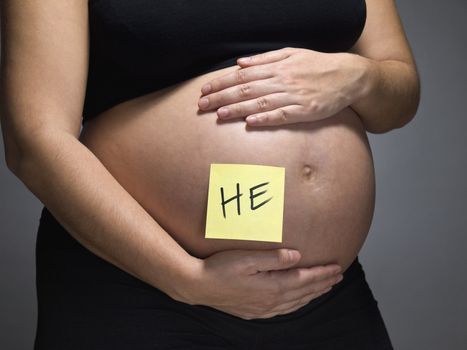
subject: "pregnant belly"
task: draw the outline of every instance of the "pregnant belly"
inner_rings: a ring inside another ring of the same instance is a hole
[[[375,195],[374,168],[368,140],[359,117],[352,109],[348,108],[329,118],[316,122],[270,127],[247,127],[244,119],[218,121],[215,112],[199,112],[197,103],[202,85],[211,79],[239,68],[232,66],[205,74],[158,91],[119,104],[87,122],[83,128],[80,139],[102,162],[119,182],[172,237],[190,254],[202,258],[218,251],[230,249],[269,249],[281,247],[295,248],[301,252],[302,257],[297,267],[336,262],[347,268],[360,250],[369,230],[373,215]],[[210,163],[235,163],[279,166],[285,168],[283,230],[282,243],[239,240],[204,238]]]

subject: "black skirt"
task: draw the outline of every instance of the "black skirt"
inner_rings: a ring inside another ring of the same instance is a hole
[[[295,312],[266,319],[245,320],[204,305],[191,305],[176,301],[163,292],[134,277],[95,255],[72,237],[44,207],[41,215],[36,244],[36,280],[38,307],[38,320],[34,348],[38,350],[66,350],[173,349],[270,349],[389,350],[393,348],[375,299],[366,281],[364,272],[357,257],[344,274],[344,279],[329,291]]]

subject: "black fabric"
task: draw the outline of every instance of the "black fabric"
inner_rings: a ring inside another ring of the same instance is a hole
[[[83,123],[106,109],[125,101],[183,81],[208,72],[236,64],[236,57],[288,47],[300,47],[325,52],[341,52],[349,50],[361,35],[366,19],[366,0],[245,0],[241,1],[225,0],[172,0],[168,1],[144,0],[89,0],[90,47],[89,70],[83,114]]]
[[[95,255],[80,244],[59,224],[44,206],[41,216],[37,239],[36,251],[38,311],[38,324],[34,350],[76,350],[80,349],[93,350],[223,349],[253,349],[374,350],[389,350],[393,349],[376,301],[366,281],[364,272],[357,257],[344,274],[344,279],[328,293],[314,300],[295,312],[266,319],[245,320],[204,305],[191,305],[176,301],[163,292],[137,279]]]

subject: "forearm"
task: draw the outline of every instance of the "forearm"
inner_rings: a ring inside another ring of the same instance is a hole
[[[415,116],[418,106],[420,98],[420,86],[418,73],[413,66],[401,61],[393,60],[377,61],[353,54],[349,54],[354,63],[354,68],[361,71],[362,78],[354,88],[355,96],[354,101],[350,106],[361,118],[366,130],[372,133],[383,133],[404,126]]]
[[[184,283],[189,280],[195,273],[194,269],[199,265],[200,260],[190,255],[173,239],[162,228],[118,182],[108,171],[93,153],[71,134],[50,130],[38,132],[26,148],[13,171],[21,180],[47,207],[62,225],[82,244],[97,255],[136,277],[162,290],[175,299],[185,301]]]

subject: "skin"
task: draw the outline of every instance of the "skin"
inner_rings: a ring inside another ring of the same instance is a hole
[[[197,106],[203,111],[217,109],[218,119],[244,118],[249,126],[283,125],[301,122],[312,122],[332,116],[344,108],[349,106],[358,113],[367,131],[374,133],[381,133],[404,126],[414,117],[419,103],[420,95],[419,78],[414,60],[393,0],[367,0],[367,22],[360,38],[349,53],[323,53],[308,49],[288,47],[238,59],[237,64],[242,68],[208,82],[201,88],[201,96]]]
[[[299,259],[298,251],[290,258],[285,249],[263,251],[243,250],[231,250],[218,253],[206,259],[199,259],[187,254],[115,179],[89,149],[78,141],[85,90],[88,60],[87,2],[80,0],[64,3],[57,0],[45,0],[40,3],[9,1],[2,1],[2,42],[1,119],[7,166],[52,211],[59,222],[79,241],[91,251],[131,274],[162,290],[175,299],[192,304],[214,305],[219,309],[246,319],[267,317],[293,311],[325,292],[338,280],[339,267],[334,265],[305,268],[291,268]],[[372,78],[364,79],[368,92],[352,105],[362,118],[373,113],[369,106],[380,103],[379,99],[395,96],[398,92],[396,75],[400,81],[410,80],[404,69],[393,64],[390,71],[389,66],[367,71]],[[355,47],[373,47],[380,38],[367,33]],[[376,120],[387,120],[380,116],[365,122],[366,128],[376,131],[385,129]],[[374,18],[367,23],[381,23],[382,18]],[[371,11],[368,16],[382,16],[381,12]],[[386,20],[387,26],[394,28],[398,24]],[[392,91],[384,86],[394,86]]]

